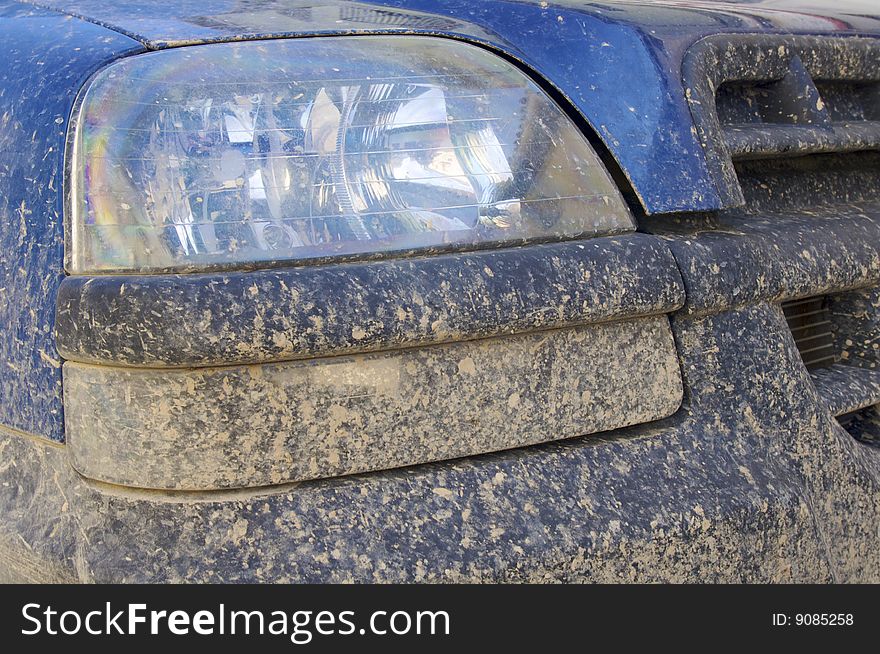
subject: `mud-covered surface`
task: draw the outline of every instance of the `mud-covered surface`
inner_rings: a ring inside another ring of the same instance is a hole
[[[81,84],[98,66],[122,54],[143,50],[137,42],[109,30],[56,13],[5,1],[0,2],[0,217],[0,390],[0,424],[57,440],[63,437],[61,386],[61,359],[56,350],[53,332],[56,294],[63,275],[62,195],[64,143],[71,106]]]
[[[736,162],[736,170],[747,204],[741,211],[752,215],[773,214],[795,210],[809,213],[816,210],[826,214],[837,205],[876,205],[878,189],[880,189],[880,151],[833,154],[821,154],[799,157]]]
[[[853,205],[818,206],[755,214],[740,212],[729,212],[700,222],[682,223],[676,220],[655,220],[645,226],[665,237],[683,273],[686,289],[685,311],[693,314],[706,313],[762,301],[781,301],[821,294],[840,289],[867,287],[880,283],[880,206],[875,202]]]
[[[65,363],[64,372],[67,441],[74,466],[89,478],[131,486],[152,488],[195,489],[260,486],[438,461],[614,429],[667,417],[679,408],[682,392],[678,361],[666,316],[594,325],[375,354],[243,367],[163,371]]]
[[[669,420],[616,433],[612,439],[595,436],[450,462],[259,491],[205,494],[144,492],[90,484],[72,472],[62,450],[12,435],[4,440],[3,461],[15,460],[0,491],[0,507],[11,529],[23,535],[2,549],[3,556],[56,561],[56,567],[15,567],[25,573],[74,576],[84,581],[464,581],[877,581],[880,568],[880,450],[858,443],[833,420],[814,391],[778,307],[762,304],[709,317],[676,317],[672,324],[680,350],[687,393],[684,408]]]
[[[818,369],[812,372],[813,382],[819,394],[825,402],[832,415],[838,416],[879,403],[880,403],[880,370],[869,369],[843,364],[836,364],[830,367]]]
[[[67,360],[125,365],[168,366],[202,366],[273,361],[437,343],[662,313],[677,309],[684,302],[681,278],[669,249],[650,235],[632,235],[419,258],[204,275],[68,277],[59,291],[57,333],[59,348]]]

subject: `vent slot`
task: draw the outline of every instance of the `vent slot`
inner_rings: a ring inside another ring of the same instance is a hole
[[[791,60],[785,73],[780,79],[763,82],[727,82],[722,84],[716,94],[716,109],[721,125],[750,124],[808,125],[828,123],[828,115],[818,90],[799,58],[795,56]]]
[[[861,83],[841,81],[817,81],[815,83],[826,109],[829,119],[834,122],[880,121],[880,83]]]
[[[788,324],[804,363],[808,370],[833,366],[839,359],[833,331],[827,296],[819,296],[783,303],[782,307]]]
[[[840,424],[853,438],[867,445],[874,447],[880,447],[880,404],[867,408],[841,415],[837,419]]]
[[[804,85],[800,91],[794,90],[790,84],[784,84],[782,80],[774,82],[726,82],[719,87],[716,96],[716,107],[719,123],[724,127],[782,124],[797,125],[847,123],[880,121],[880,84],[839,81],[814,81],[807,76],[799,82]]]

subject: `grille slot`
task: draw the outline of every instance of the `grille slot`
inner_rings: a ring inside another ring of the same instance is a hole
[[[867,445],[875,447],[880,447],[880,405],[866,408],[839,416],[837,419],[841,426],[852,436],[857,440]]]
[[[832,366],[840,359],[835,342],[827,296],[819,296],[782,303],[782,307],[788,324],[804,363],[809,370]]]
[[[880,83],[865,83],[817,80],[815,84],[823,100],[829,116],[832,121],[846,122],[851,121],[880,121]]]
[[[837,417],[837,421],[848,431],[854,427],[856,422],[860,419],[866,410],[862,409],[844,414]]]

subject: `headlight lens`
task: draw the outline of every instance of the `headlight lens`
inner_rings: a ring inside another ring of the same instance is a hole
[[[72,272],[184,270],[262,262],[318,259],[473,244],[498,244],[633,230],[633,220],[597,154],[560,108],[523,73],[504,60],[473,45],[431,37],[330,37],[326,38],[211,44],[149,53],[120,60],[97,74],[82,97],[70,152],[68,269]]]

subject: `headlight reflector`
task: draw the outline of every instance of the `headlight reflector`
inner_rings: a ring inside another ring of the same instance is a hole
[[[309,260],[480,244],[509,244],[541,239],[617,233],[634,229],[632,218],[596,153],[560,108],[519,69],[479,47],[433,37],[387,36],[326,38],[210,44],[149,53],[120,60],[97,74],[81,99],[70,155],[68,268],[71,272],[188,270],[262,262]]]

